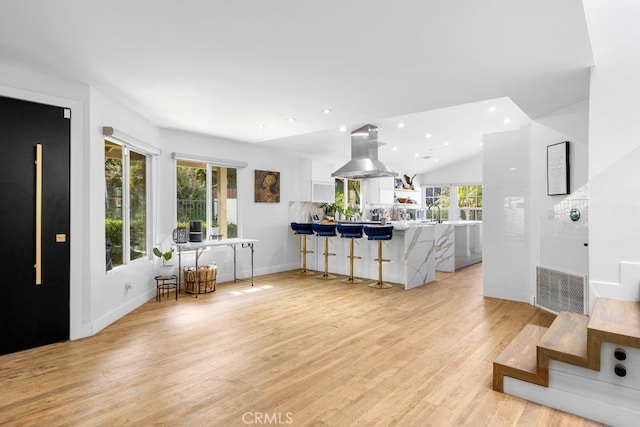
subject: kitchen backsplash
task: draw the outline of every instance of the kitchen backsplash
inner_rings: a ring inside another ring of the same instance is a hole
[[[289,201],[289,222],[312,222],[313,215],[318,215],[319,219],[324,217],[324,211],[322,207],[323,203],[314,202],[298,201]]]

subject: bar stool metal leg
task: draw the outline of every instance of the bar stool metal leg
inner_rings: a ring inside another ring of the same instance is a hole
[[[378,261],[378,280],[376,283],[372,283],[367,286],[378,289],[387,289],[392,288],[392,285],[383,282],[382,277],[382,262],[390,262],[390,260],[382,258],[382,245],[383,241],[378,239],[378,258],[375,260]]]
[[[342,283],[358,284],[363,282],[363,280],[354,277],[354,270],[353,259],[359,259],[363,258],[359,256],[354,256],[354,238],[350,238],[350,254],[348,258],[350,259],[350,270],[349,277],[341,280]]]
[[[337,277],[328,273],[328,257],[331,256],[335,256],[335,253],[330,253],[328,252],[329,246],[329,238],[328,236],[324,236],[325,240],[324,257],[324,273],[315,277],[318,279],[327,280],[335,279]]]
[[[306,257],[307,253],[313,253],[313,251],[308,251],[307,248],[307,235],[303,234],[301,234],[302,244],[302,251],[301,249],[302,257],[302,270],[296,274],[304,276],[310,275],[314,274],[314,272],[307,270],[307,259]]]

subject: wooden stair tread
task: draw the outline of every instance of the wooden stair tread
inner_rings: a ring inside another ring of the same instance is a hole
[[[580,314],[568,312],[561,312],[554,321],[543,336],[538,344],[539,347],[549,354],[560,356],[559,360],[568,361],[567,358],[581,358],[586,360],[587,354],[587,329],[589,322],[589,317]]]
[[[504,382],[504,376],[507,376],[540,385],[544,385],[544,381],[537,375],[537,344],[539,340],[546,332],[547,328],[537,325],[527,324],[515,338],[500,354],[495,360],[493,364],[493,390],[503,392]]]
[[[603,298],[598,298],[595,305],[588,327],[591,332],[598,334],[601,340],[624,345],[640,348],[640,302],[635,301],[619,300]]]
[[[540,385],[545,387],[549,385],[549,361],[554,360],[594,370],[600,370],[600,362],[601,342],[608,342],[640,348],[640,302],[598,298],[591,317],[571,312],[561,312],[556,318],[549,328],[532,325],[527,325],[496,359],[493,365],[493,390],[504,392],[504,376],[510,377]]]
[[[521,371],[536,374],[537,361],[536,354],[536,347],[540,338],[545,334],[547,328],[536,325],[528,324],[502,352],[495,360],[494,363]]]

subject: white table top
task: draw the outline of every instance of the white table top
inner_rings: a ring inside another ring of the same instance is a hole
[[[211,240],[207,240],[200,242],[176,243],[176,246],[180,249],[195,249],[207,247],[222,246],[229,246],[241,244],[246,244],[258,242],[258,239],[236,238],[228,238],[230,239]]]

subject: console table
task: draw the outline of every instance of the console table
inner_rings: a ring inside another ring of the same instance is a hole
[[[233,248],[234,280],[235,283],[237,281],[236,272],[236,248],[239,244],[243,248],[250,248],[251,252],[251,284],[253,287],[254,269],[254,243],[259,241],[255,239],[235,238],[228,238],[230,239],[210,240],[199,242],[177,243],[176,246],[178,250],[179,268],[178,284],[182,283],[181,254],[183,250],[195,250],[196,252],[195,262],[196,272],[198,269],[198,261],[203,252],[207,248],[212,247],[229,246]]]

